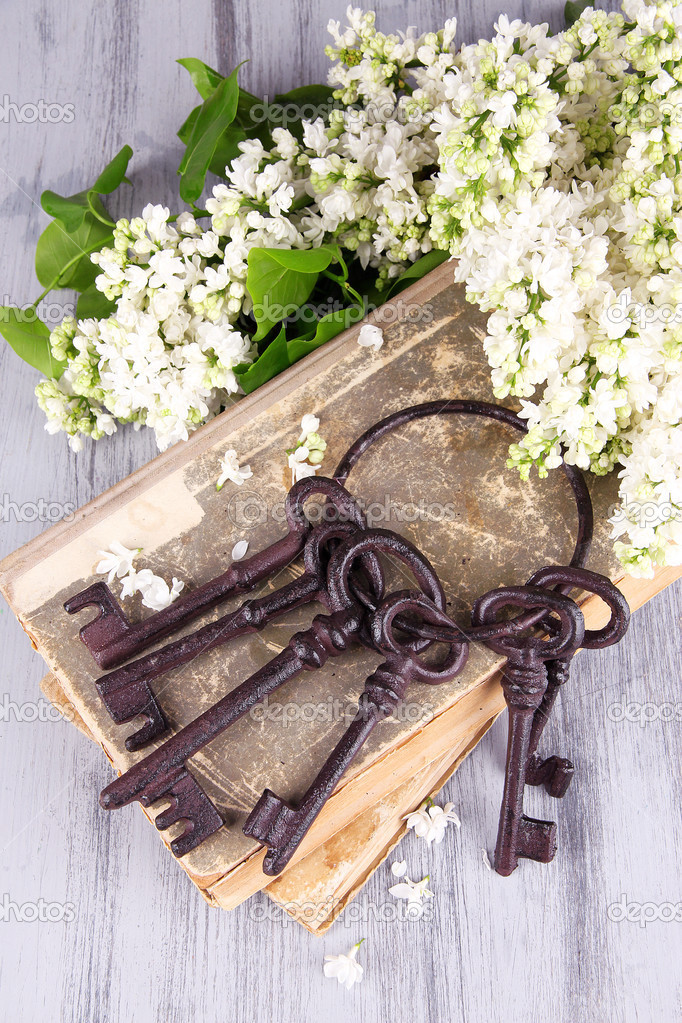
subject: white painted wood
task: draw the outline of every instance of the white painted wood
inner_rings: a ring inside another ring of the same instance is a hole
[[[680,904],[680,586],[639,612],[621,648],[584,657],[550,731],[558,753],[576,756],[580,776],[561,805],[540,792],[529,794],[529,811],[560,820],[561,848],[552,866],[524,864],[510,880],[486,871],[480,853],[494,843],[504,757],[505,723],[499,722],[447,788],[464,824],[431,852],[411,836],[402,847],[413,878],[430,871],[435,898],[431,918],[418,923],[381,922],[390,905],[388,869],[381,868],[350,910],[322,941],[283,921],[263,895],[230,914],[208,909],[139,814],[131,815],[127,855],[110,853],[108,828],[122,825],[98,810],[96,794],[110,773],[99,752],[68,724],[52,720],[37,687],[44,668],[6,607],[2,608],[0,914],[0,1001],[3,1019],[45,1023],[168,1023],[196,1019],[206,1023],[315,1020],[384,1023],[387,1019],[500,1023],[628,1023],[679,1019],[682,1002],[679,962],[682,922],[611,922],[608,907],[622,898],[638,904]],[[0,209],[3,219],[2,302],[28,303],[38,292],[30,256],[44,218],[35,204],[44,186],[68,193],[84,185],[125,141],[134,146],[132,208],[160,198],[172,203],[179,151],[172,136],[193,101],[191,84],[173,58],[195,54],[224,70],[248,56],[244,84],[267,95],[324,75],[325,20],[343,15],[341,3],[151,0],[110,5],[92,0],[5,0],[0,95],[20,104],[40,100],[75,105],[72,124],[0,124]],[[127,431],[74,457],[61,438],[48,438],[32,394],[33,374],[3,345],[0,350],[2,436],[0,541],[3,555],[38,533],[48,523],[30,520],[33,502],[83,503],[153,457],[152,437]],[[440,0],[378,3],[380,24],[391,30],[413,22],[429,28],[455,12],[466,40],[485,34],[498,9],[496,0],[452,6]],[[322,955],[343,951],[361,937],[365,981],[347,993],[322,976]],[[72,922],[17,922],[13,905],[29,916],[43,899],[43,914],[56,903],[72,905]],[[645,725],[614,720],[627,700],[650,706],[659,719]],[[508,14],[547,18],[547,5],[514,1]],[[561,3],[554,1],[548,11],[555,28],[561,20]]]

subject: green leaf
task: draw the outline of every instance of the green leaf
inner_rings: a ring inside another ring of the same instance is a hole
[[[593,6],[593,0],[567,0],[564,9],[565,28],[568,28],[578,20],[584,10]]]
[[[55,360],[52,355],[49,342],[50,330],[38,317],[35,308],[21,309],[10,306],[1,306],[0,311],[0,333],[19,357],[48,377],[59,378],[65,369],[66,363]]]
[[[201,107],[197,105],[190,113],[176,134],[179,139],[186,145],[190,138],[201,109]]]
[[[195,87],[203,100],[208,99],[224,79],[220,73],[211,68],[198,58],[181,58],[176,61],[187,70]]]
[[[352,306],[345,309],[335,311],[326,315],[319,320],[313,337],[307,339],[301,338],[290,341],[287,346],[289,365],[292,365],[308,354],[321,346],[364,317],[364,310],[358,307]]]
[[[96,180],[90,191],[97,194],[111,194],[124,181],[130,184],[125,177],[126,171],[133,152],[131,146],[125,145],[103,170]]]
[[[89,211],[96,219],[107,221],[109,220],[98,196],[105,194],[111,194],[123,181],[127,181],[125,173],[133,151],[129,146],[124,146],[97,178],[92,187],[71,196],[65,197],[50,190],[44,191],[41,196],[41,205],[48,214],[61,222],[68,231],[75,231],[79,229]]]
[[[238,94],[237,107],[233,123],[220,136],[207,169],[224,179],[226,167],[240,154],[239,143],[249,138],[259,138],[268,149],[272,145],[267,120],[262,113],[254,113],[254,107],[265,107],[257,97],[240,88]],[[197,90],[204,101],[208,100],[225,80],[224,76],[196,58],[183,58],[177,61],[188,71]],[[176,134],[186,146],[189,142],[197,120],[202,110],[202,105],[193,109]]]
[[[226,169],[236,157],[240,156],[239,142],[244,141],[247,137],[246,132],[234,123],[223,134],[218,141],[214,154],[209,164],[209,170],[218,176],[224,178]]]
[[[59,221],[52,221],[38,239],[35,261],[36,274],[40,283],[47,289],[58,288],[71,288],[80,292],[84,291],[92,284],[100,271],[90,260],[89,255],[113,241],[113,235],[110,228],[95,219],[88,213],[84,221],[77,230],[67,231]]]
[[[313,336],[309,338],[297,338],[287,342],[283,326],[276,338],[253,364],[242,368],[236,367],[235,372],[244,391],[250,393],[311,352],[320,347],[363,316],[364,311],[355,306],[332,312],[319,320]]]
[[[236,121],[221,135],[217,143],[216,148],[209,164],[208,170],[220,177],[225,178],[226,167],[238,156],[242,154],[239,148],[239,143],[249,137],[244,129],[237,124]],[[191,137],[197,119],[202,108],[197,106],[191,112],[177,133],[178,138],[186,145]]]
[[[420,279],[445,261],[450,258],[449,253],[441,250],[433,249],[410,265],[391,285],[382,297],[387,300],[399,293],[410,284]]]
[[[181,176],[180,193],[183,200],[188,203],[192,203],[198,199],[203,189],[206,175],[219,143],[221,136],[234,120],[236,114],[239,92],[237,81],[238,67],[229,77],[224,79],[201,107],[194,123],[185,154],[179,168]]]
[[[268,346],[261,356],[243,370],[236,366],[234,371],[245,393],[251,393],[263,384],[277,375],[289,366],[285,328],[283,326],[277,336]]]
[[[90,318],[101,319],[106,319],[113,313],[116,307],[116,300],[110,300],[101,292],[96,287],[94,282],[80,294],[76,307],[76,315],[77,319],[86,319]]]
[[[307,301],[316,283],[319,273],[327,268],[339,254],[336,246],[322,246],[316,249],[294,250],[267,248],[252,248],[248,254],[247,289],[253,301],[257,330],[254,340],[260,342],[274,325],[287,317]]]

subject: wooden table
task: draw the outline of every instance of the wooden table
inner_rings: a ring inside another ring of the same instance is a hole
[[[580,774],[559,811],[562,846],[550,867],[526,864],[507,880],[484,868],[481,849],[494,841],[504,759],[505,723],[500,721],[447,787],[463,821],[461,831],[430,850],[411,835],[400,848],[413,878],[430,872],[435,897],[431,919],[416,923],[386,922],[390,873],[382,867],[340,923],[321,941],[286,922],[262,895],[230,914],[209,910],[139,814],[128,814],[128,833],[99,809],[94,795],[111,776],[100,752],[52,712],[37,688],[44,669],[5,605],[1,611],[3,661],[0,700],[2,838],[0,842],[0,996],[3,1019],[123,1023],[306,1021],[385,1023],[386,1019],[502,1023],[613,1023],[675,1019],[681,1008],[682,921],[680,875],[680,592],[678,584],[639,612],[621,648],[583,658],[553,724],[563,754],[576,753]],[[39,291],[31,267],[33,245],[45,222],[36,201],[45,186],[68,194],[87,184],[124,142],[134,146],[134,195],[124,195],[117,212],[172,198],[179,151],[173,133],[193,103],[192,86],[173,58],[196,55],[224,71],[246,57],[242,84],[263,95],[324,76],[325,20],[342,16],[342,3],[147,0],[118,4],[5,0],[0,95],[9,102],[73,104],[71,123],[19,123],[6,112],[0,137],[0,207],[4,216],[2,302],[29,303]],[[35,374],[1,345],[2,425],[1,545],[3,555],[149,460],[156,452],[151,434],[125,431],[74,456],[62,437],[48,438],[32,392]],[[498,7],[492,0],[458,9],[436,0],[399,4],[377,3],[382,28],[434,27],[456,12],[466,41],[488,33]],[[344,951],[363,936],[364,982],[347,993],[322,975],[323,954]],[[514,3],[508,14],[547,18],[547,5]],[[529,812],[547,814],[545,795],[530,793]],[[559,27],[562,3],[551,3],[551,22]],[[618,920],[623,899],[635,920]],[[53,320],[71,310],[52,307]]]

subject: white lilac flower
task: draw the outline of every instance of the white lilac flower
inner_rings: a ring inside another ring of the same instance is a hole
[[[429,874],[419,882],[415,882],[405,875],[403,880],[389,888],[389,893],[394,897],[398,899],[407,901],[407,911],[409,916],[418,917],[422,914],[425,901],[434,896],[428,888]]]
[[[318,417],[311,413],[306,413],[301,420],[301,432],[299,438],[299,443],[304,443],[309,434],[318,432],[320,421]]]
[[[296,448],[288,452],[288,465],[292,472],[292,482],[314,475],[323,461],[327,446],[326,442],[317,432],[321,420],[315,415],[310,413],[303,416],[301,422],[301,432]]]
[[[142,604],[154,611],[161,611],[175,601],[184,588],[184,582],[173,576],[170,588],[167,582],[160,577],[154,576],[152,580],[144,584],[140,589],[142,596]]]
[[[454,18],[433,33],[382,34],[373,13],[349,7],[346,26],[330,21],[333,107],[303,126],[301,140],[285,129],[274,129],[271,148],[247,139],[206,202],[207,218],[183,212],[174,223],[166,206],[149,204],[137,218],[117,222],[111,247],[91,256],[99,271],[95,286],[116,305],[111,316],[98,320],[67,317],[49,335],[52,354],[67,365],[60,380],[42,380],[35,391],[50,433],[65,432],[73,449],[114,432],[120,422],[153,428],[160,449],[186,438],[241,392],[235,369],[258,355],[245,324],[253,306],[246,288],[249,252],[256,247],[307,248],[338,244],[350,269],[373,271],[378,291],[434,246],[457,257],[455,278],[466,286],[466,297],[489,316],[484,348],[497,398],[519,397],[529,432],[511,448],[509,462],[526,479],[534,466],[544,476],[563,460],[597,474],[620,470],[619,504],[613,519],[615,551],[629,572],[642,574],[678,560],[682,517],[680,442],[682,367],[682,192],[679,186],[682,139],[682,3],[678,0],[624,0],[623,13],[586,9],[572,26],[552,37],[547,27],[499,17],[492,38],[456,48]],[[301,447],[289,457],[293,480],[316,473],[325,453],[316,427],[302,428]],[[363,326],[358,343],[379,347],[377,328]]]
[[[325,955],[324,960],[324,973],[326,977],[335,979],[348,990],[357,982],[363,979],[363,968],[357,961],[356,956],[364,938],[353,946],[347,954],[333,955]]]
[[[232,449],[228,449],[221,460],[220,473],[216,486],[217,491],[221,490],[224,485],[228,480],[239,486],[243,485],[245,481],[254,475],[249,465],[240,466],[236,450]]]
[[[288,455],[288,466],[292,472],[292,484],[297,482],[302,479],[315,475],[320,465],[309,464],[308,460],[309,454],[309,450],[305,445],[301,445]]]
[[[249,542],[245,540],[239,540],[234,546],[231,553],[231,558],[233,562],[242,560],[246,554],[249,546]]]
[[[171,586],[161,577],[157,576],[149,568],[138,571],[131,570],[122,582],[121,595],[123,599],[130,597],[137,593],[142,594],[142,605],[158,612],[169,606],[177,598],[184,587],[184,583],[173,576]]]
[[[129,549],[117,541],[112,542],[108,551],[97,551],[101,558],[95,570],[98,574],[108,573],[107,583],[111,584],[115,578],[122,578],[132,571],[135,558],[141,553],[142,548]]]
[[[417,810],[406,816],[407,829],[413,829],[418,837],[423,838],[429,845],[434,842],[440,844],[449,825],[454,824],[458,829],[461,825],[459,818],[454,811],[454,804],[447,802],[443,808],[429,801]]]
[[[357,343],[362,347],[369,347],[378,350],[382,347],[384,341],[383,332],[378,326],[371,324],[363,324],[358,334]]]

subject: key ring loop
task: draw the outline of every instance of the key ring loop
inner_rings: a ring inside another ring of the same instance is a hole
[[[333,473],[333,479],[344,487],[351,472],[362,456],[375,442],[402,426],[424,418],[440,415],[463,415],[483,417],[511,427],[521,433],[527,433],[526,423],[515,413],[506,407],[489,402],[458,399],[440,399],[405,408],[388,416],[369,427],[348,449]],[[568,567],[581,569],[585,565],[592,541],[594,522],[592,503],[584,478],[579,469],[562,461],[562,469],[571,487],[575,501],[578,518],[575,545]],[[515,621],[515,627],[520,630],[536,624],[543,618],[543,612],[536,610],[527,612]],[[423,638],[448,640],[437,626],[424,625],[419,627],[418,635]],[[483,634],[492,629],[494,639],[500,627],[495,625],[482,627]],[[568,593],[572,587],[566,584],[555,587],[559,593]],[[487,642],[485,634],[475,637]]]
[[[455,637],[449,640],[449,650],[439,665],[431,665],[422,660],[414,649],[400,640],[395,631],[395,618],[406,613],[415,613],[432,625],[447,624],[450,620],[422,592],[410,590],[396,591],[385,599],[371,616],[369,628],[373,643],[377,650],[388,656],[390,665],[400,668],[402,674],[411,681],[433,684],[439,684],[456,676],[463,668],[468,657],[469,645],[465,637]]]

